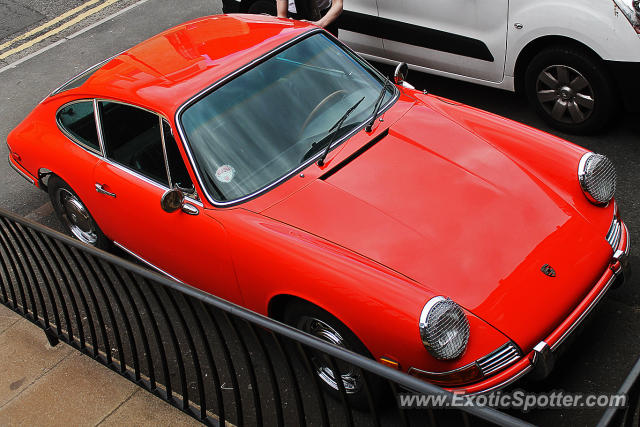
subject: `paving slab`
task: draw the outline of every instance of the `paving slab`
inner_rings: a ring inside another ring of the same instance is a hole
[[[11,310],[0,304],[0,334],[1,334],[10,327],[17,322],[23,318],[21,317]]]
[[[100,427],[133,426],[158,425],[168,425],[175,427],[197,426],[201,424],[192,418],[172,407],[144,390],[139,390],[117,409],[99,424]]]
[[[0,426],[2,423],[2,413],[6,405],[14,400],[35,382],[49,372],[64,359],[72,353],[73,349],[67,346],[61,346],[51,347],[48,343],[43,331],[26,320],[22,319],[15,323],[0,334],[0,388]],[[7,309],[3,307],[3,314]]]
[[[63,426],[108,425],[154,426],[158,425],[189,426],[199,425],[198,422],[85,355],[63,343],[51,348],[42,330],[0,304],[0,318],[6,327],[0,334],[0,426],[58,425]]]
[[[0,424],[10,426],[27,425],[94,426],[107,417],[138,390],[137,386],[86,356],[74,351],[72,355],[66,358],[57,366],[21,393],[19,397],[0,408]],[[63,343],[58,345],[71,349]]]

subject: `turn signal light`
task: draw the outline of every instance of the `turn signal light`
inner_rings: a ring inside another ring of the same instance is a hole
[[[483,377],[482,373],[478,365],[475,362],[461,368],[453,371],[439,373],[435,372],[427,372],[414,368],[410,368],[408,373],[413,376],[424,380],[434,384],[446,386],[456,386],[468,384],[477,381]]]
[[[398,362],[393,360],[389,358],[384,357],[380,357],[379,360],[380,363],[391,368],[398,370],[400,369],[400,366]]]

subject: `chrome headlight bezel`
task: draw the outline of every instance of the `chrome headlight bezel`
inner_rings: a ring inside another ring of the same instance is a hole
[[[607,205],[613,198],[615,194],[617,182],[615,167],[609,158],[603,155],[589,152],[582,156],[578,168],[578,178],[582,191],[590,202],[599,206]]]
[[[637,33],[640,34],[640,0],[613,0],[618,8],[623,13]]]
[[[450,299],[442,296],[437,296],[428,301],[423,308],[420,316],[419,323],[420,336],[424,346],[431,355],[439,360],[453,360],[459,358],[465,351],[468,344],[470,333],[469,322],[465,313],[459,305]],[[452,331],[456,334],[443,345],[438,338]],[[441,322],[450,322],[444,325]]]

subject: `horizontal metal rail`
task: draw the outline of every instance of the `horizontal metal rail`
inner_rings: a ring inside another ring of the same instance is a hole
[[[626,396],[627,401],[627,405],[623,407],[611,407],[607,409],[598,423],[598,427],[612,427],[623,426],[627,427],[638,426],[640,423],[640,359],[638,359],[629,374],[624,381],[617,393],[620,396]]]
[[[96,249],[34,222],[0,209],[0,302],[43,329],[52,346],[63,341],[206,425],[283,425],[287,424],[406,425],[471,424],[479,419],[500,426],[529,425],[519,419],[486,407],[401,409],[396,400],[399,391],[441,396],[450,403],[453,395],[438,387],[321,340],[288,326],[156,273],[106,252]],[[338,390],[328,393],[313,364],[319,356],[326,361],[332,373],[343,372],[346,365],[361,378],[366,398],[359,402],[346,391],[343,381],[336,381]]]

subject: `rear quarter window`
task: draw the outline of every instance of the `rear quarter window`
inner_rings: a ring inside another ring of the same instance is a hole
[[[56,118],[58,123],[61,128],[70,138],[93,151],[100,152],[100,146],[98,137],[93,105],[93,101],[89,100],[85,101],[75,102],[64,107],[59,110]]]

